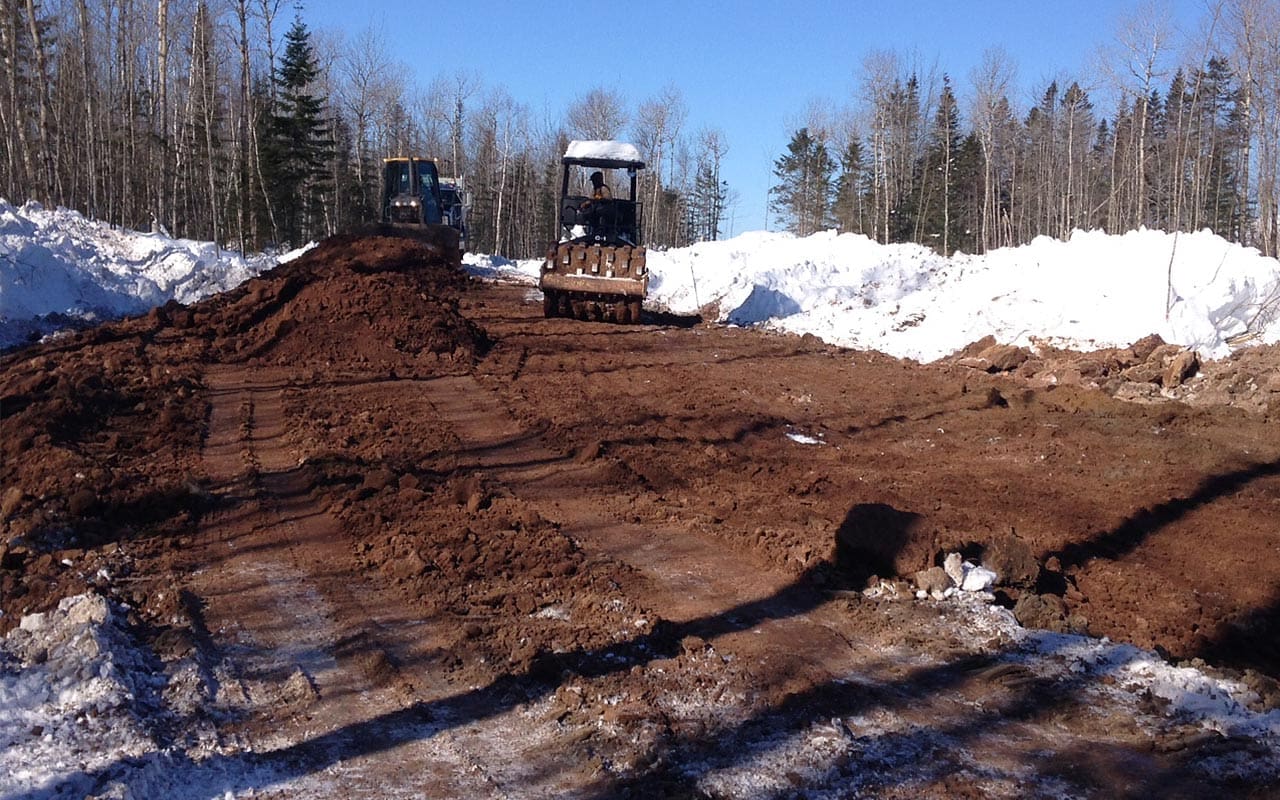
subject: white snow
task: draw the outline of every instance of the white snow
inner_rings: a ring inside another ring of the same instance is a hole
[[[880,245],[863,236],[825,232],[802,238],[776,233],[749,233],[724,242],[705,243],[650,256],[652,299],[678,313],[690,313],[711,304],[718,308],[717,320],[738,324],[762,323],[796,333],[811,333],[832,344],[874,350],[920,361],[933,361],[989,334],[1002,343],[1029,346],[1041,342],[1082,350],[1128,345],[1153,332],[1168,342],[1192,348],[1208,359],[1229,355],[1228,339],[1248,333],[1272,343],[1280,336],[1280,262],[1206,232],[1179,235],[1141,229],[1121,236],[1077,230],[1067,242],[1040,237],[1026,246],[996,250],[982,257],[957,254],[947,259],[917,245]]]
[[[632,144],[609,140],[573,140],[568,145],[564,154],[566,158],[582,158],[607,159],[638,162],[642,160],[638,148]]]
[[[231,288],[286,259],[300,254],[305,248],[278,258],[266,253],[247,258],[209,242],[173,238],[161,233],[142,233],[115,228],[66,209],[49,210],[34,202],[16,207],[0,198],[0,349],[24,342],[32,333],[47,333],[60,326],[60,320],[37,320],[50,314],[90,323],[142,313],[171,299],[187,304]]]
[[[944,356],[988,334],[1005,343],[1032,345],[1041,341],[1078,349],[1126,345],[1152,332],[1209,357],[1225,356],[1241,340],[1271,343],[1280,339],[1280,263],[1206,232],[1175,235],[1142,229],[1122,236],[1076,231],[1067,242],[1046,239],[980,256],[941,257],[917,245],[879,245],[861,236],[822,233],[803,238],[763,231],[675,250],[650,252],[651,306],[677,313],[709,313],[721,322],[811,333],[829,342],[927,361]],[[0,644],[0,798],[79,796],[96,785],[102,796],[212,797],[276,782],[276,776],[247,776],[260,765],[208,758],[218,747],[202,740],[166,741],[161,734],[183,703],[174,683],[130,637],[122,612],[94,594],[65,599],[55,613],[27,617]],[[10,346],[57,323],[33,319],[53,314],[92,319],[138,313],[173,298],[185,304],[229,288],[285,259],[264,255],[247,259],[213,244],[116,229],[69,211],[0,202],[0,346]],[[1255,698],[1243,683],[1164,663],[1158,656],[1127,644],[1020,629],[1007,611],[988,604],[994,573],[958,559],[952,570],[962,591],[948,594],[961,627],[976,637],[994,634],[1017,645],[1000,656],[1042,675],[1073,676],[1080,688],[1141,716],[1153,696],[1166,704],[1165,715],[1210,731],[1250,737],[1266,751],[1259,764],[1280,759],[1280,713],[1250,710]],[[540,262],[467,254],[464,265],[475,275],[536,285]],[[821,444],[820,438],[792,431],[795,443]]]
[[[789,432],[785,434],[789,439],[797,443],[807,445],[823,445],[826,443],[819,438],[810,435],[797,432]]]

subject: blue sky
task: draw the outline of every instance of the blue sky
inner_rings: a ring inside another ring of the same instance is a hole
[[[304,0],[303,16],[310,29],[338,29],[353,35],[370,26],[382,35],[392,56],[409,67],[412,80],[424,87],[437,77],[461,70],[477,72],[486,87],[501,86],[536,115],[559,118],[573,101],[597,86],[619,92],[633,108],[673,84],[681,90],[688,110],[687,133],[711,126],[723,131],[729,146],[722,174],[739,198],[725,235],[766,227],[766,193],[773,180],[772,167],[812,101],[842,104],[857,91],[863,59],[874,51],[894,51],[909,63],[949,74],[964,103],[970,73],[988,48],[1001,46],[1017,65],[1019,82],[1011,100],[1023,108],[1055,77],[1075,78],[1090,73],[1099,46],[1113,41],[1117,18],[1136,12],[1139,0],[1076,0],[1070,3],[1008,0],[977,2],[796,2],[660,0],[649,2],[474,0],[416,5],[378,0],[357,4],[342,0]],[[1160,11],[1185,29],[1194,29],[1203,15],[1203,0],[1159,0]]]

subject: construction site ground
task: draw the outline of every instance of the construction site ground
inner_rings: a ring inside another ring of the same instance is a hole
[[[167,308],[9,353],[1,359],[0,634],[71,596],[94,591],[126,611],[128,630],[169,681],[170,715],[156,740],[184,752],[184,782],[244,797],[852,797],[941,798],[1277,796],[1276,741],[1207,728],[1150,693],[1126,693],[1123,666],[1101,657],[1085,670],[1071,653],[1121,642],[1246,686],[1253,714],[1280,709],[1280,348],[1250,347],[1180,383],[1167,377],[1174,352],[1155,341],[1093,353],[974,346],[931,365],[648,310],[638,326],[545,318],[535,288],[473,280],[414,238],[334,237],[295,261],[196,306]],[[941,566],[951,552],[996,572],[992,594],[951,590]],[[96,786],[125,767],[94,764],[68,769]]]

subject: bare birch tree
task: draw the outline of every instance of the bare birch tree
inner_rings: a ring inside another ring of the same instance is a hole
[[[586,140],[611,140],[617,138],[625,128],[629,117],[624,99],[617,92],[596,87],[571,104],[566,115],[567,124],[571,134],[576,138]]]

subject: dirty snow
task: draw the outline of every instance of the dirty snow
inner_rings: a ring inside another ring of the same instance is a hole
[[[172,238],[162,232],[144,233],[117,228],[63,208],[49,210],[34,201],[17,208],[0,198],[0,349],[24,342],[33,334],[46,334],[75,322],[93,323],[141,313],[172,300],[187,304],[232,288],[276,264],[300,254],[305,248],[281,257],[263,253],[246,257],[208,242]]]
[[[250,757],[226,755],[211,735],[174,737],[182,711],[170,683],[180,682],[180,673],[168,677],[152,656],[135,642],[125,622],[126,611],[93,593],[64,599],[56,611],[25,617],[22,624],[0,642],[0,763],[0,797],[33,800],[83,796],[96,789],[99,797],[228,798],[254,796],[254,788],[301,789],[306,778]],[[1249,709],[1257,699],[1242,682],[1208,675],[1191,667],[1169,665],[1149,651],[1104,639],[1021,629],[1007,610],[989,603],[989,595],[967,592],[948,598],[950,619],[977,640],[998,636],[1005,644],[996,662],[1025,668],[1036,676],[1070,688],[1081,705],[1127,710],[1147,730],[1174,723],[1214,735],[1248,737],[1266,752],[1264,757],[1238,759],[1220,766],[1243,778],[1270,774],[1280,753],[1280,711],[1259,713]],[[904,753],[870,751],[888,746],[905,733],[930,739],[930,747],[961,747],[944,732],[924,731],[885,709],[870,714],[839,718],[757,741],[752,759],[734,759],[732,765],[703,764],[701,787],[728,797],[757,796],[763,789],[785,790],[784,767],[795,769],[829,749],[834,757],[850,747],[890,770]],[[1159,697],[1167,707],[1161,716],[1152,718],[1148,700]]]

